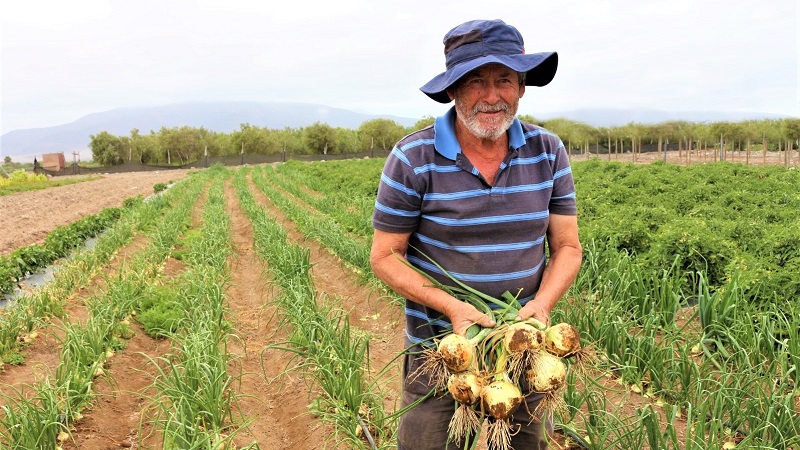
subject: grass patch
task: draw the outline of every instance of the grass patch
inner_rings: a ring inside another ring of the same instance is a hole
[[[98,179],[103,177],[97,176],[91,176],[84,178],[74,178],[54,180],[37,181],[21,184],[13,184],[6,186],[0,186],[0,196],[14,194],[14,193],[41,190],[55,187],[69,185]]]

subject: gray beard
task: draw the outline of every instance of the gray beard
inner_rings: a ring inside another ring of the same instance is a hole
[[[495,141],[505,134],[513,122],[516,112],[516,108],[506,103],[490,106],[477,104],[472,110],[468,111],[458,98],[455,101],[456,110],[458,118],[465,127],[474,135],[479,138],[484,140]],[[503,109],[504,113],[499,123],[496,127],[488,127],[484,128],[477,119],[478,112],[493,112]]]

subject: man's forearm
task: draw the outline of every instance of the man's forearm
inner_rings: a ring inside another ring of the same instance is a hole
[[[582,249],[566,245],[552,254],[545,268],[540,286],[534,299],[529,302],[521,313],[520,318],[524,319],[532,315],[538,319],[546,322],[549,318],[550,313],[557,303],[566,293],[575,280],[580,269],[582,258]]]

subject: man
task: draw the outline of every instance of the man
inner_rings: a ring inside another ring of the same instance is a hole
[[[522,37],[516,29],[498,20],[476,20],[459,25],[444,36],[446,69],[420,89],[431,98],[443,104],[455,100],[455,106],[431,126],[403,138],[387,158],[377,196],[373,222],[375,228],[370,260],[374,273],[406,300],[406,344],[431,347],[436,337],[449,329],[462,335],[472,323],[491,328],[495,323],[474,307],[432,287],[424,277],[405,265],[402,258],[444,283],[452,284],[426,257],[432,258],[454,277],[487,294],[498,297],[505,291],[520,295],[519,320],[534,317],[547,324],[552,309],[574,281],[581,263],[574,184],[567,155],[559,138],[542,128],[516,120],[517,106],[527,86],[544,86],[553,79],[557,66],[556,52],[525,54]],[[450,395],[435,395],[403,416],[398,431],[399,450],[455,449],[460,447],[447,440],[447,428],[455,406]],[[541,396],[530,395],[514,417],[515,429],[512,445],[516,450],[547,448],[545,429],[552,430],[549,414],[532,423],[527,412],[534,411]],[[403,364],[403,407],[429,394],[431,387],[425,376],[409,377],[419,366],[420,360],[410,353]]]

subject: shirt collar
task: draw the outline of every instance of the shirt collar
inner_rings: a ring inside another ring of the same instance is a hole
[[[455,126],[456,114],[455,107],[451,107],[444,115],[437,118],[434,123],[434,146],[437,152],[448,159],[455,161],[461,152],[461,148],[455,134]],[[525,139],[521,124],[516,116],[508,130],[509,148],[513,149],[517,149],[525,145]]]

